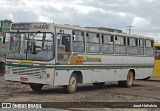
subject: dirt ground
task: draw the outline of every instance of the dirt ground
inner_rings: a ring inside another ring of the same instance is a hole
[[[91,84],[84,85],[80,85],[77,92],[74,94],[65,94],[62,87],[54,87],[44,86],[41,92],[35,92],[31,90],[29,86],[24,84],[12,82],[5,81],[3,77],[4,76],[0,76],[0,102],[160,102],[160,78],[150,78],[152,79],[146,81],[142,80],[138,80],[134,81],[134,83],[133,87],[129,88],[125,88],[121,87],[118,86],[117,82],[108,82],[103,86],[94,86]],[[143,111],[154,111],[159,110],[157,108],[153,109],[154,108],[148,108],[146,109],[137,109],[135,110]],[[109,108],[112,111],[120,111],[120,109],[114,109],[114,110]],[[104,108],[100,110],[104,111],[108,110],[108,108]],[[83,111],[87,109],[82,108],[78,109]],[[88,109],[86,110],[93,111],[93,109],[92,109]],[[94,109],[95,111],[99,109]],[[131,109],[130,109],[131,111],[135,111]]]

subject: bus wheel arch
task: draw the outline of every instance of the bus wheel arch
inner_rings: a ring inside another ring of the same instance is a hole
[[[136,74],[135,69],[131,69],[127,72],[132,71],[133,72],[133,76],[134,78],[132,79],[135,79],[135,72]]]
[[[77,76],[77,82],[79,83],[83,83],[83,76],[81,71],[75,71],[71,74],[76,74]]]

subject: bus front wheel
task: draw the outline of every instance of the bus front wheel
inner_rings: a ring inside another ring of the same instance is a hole
[[[70,78],[69,83],[67,86],[64,86],[65,91],[68,93],[75,93],[77,89],[78,85],[77,75],[76,74],[72,74]]]
[[[42,89],[43,85],[44,84],[30,84],[31,89],[35,91],[40,91]]]

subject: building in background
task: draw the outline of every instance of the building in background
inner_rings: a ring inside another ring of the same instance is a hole
[[[4,74],[5,70],[5,65],[4,61],[7,53],[8,45],[9,45],[8,42],[8,38],[6,36],[6,32],[7,34],[10,30],[10,28],[12,21],[10,20],[0,20],[0,74]]]
[[[10,26],[12,22],[11,20],[0,20],[0,42],[3,42],[5,45],[6,33],[10,31]]]

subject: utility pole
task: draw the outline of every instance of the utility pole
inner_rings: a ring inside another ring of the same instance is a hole
[[[129,29],[127,29],[129,32],[130,35],[132,28],[135,26],[125,26]]]

